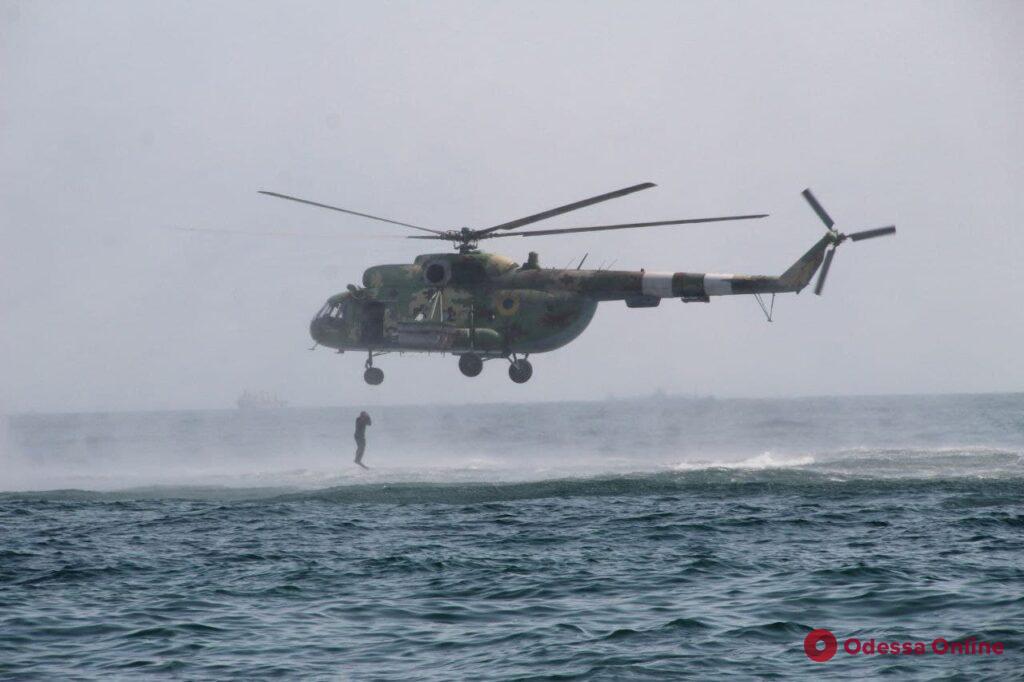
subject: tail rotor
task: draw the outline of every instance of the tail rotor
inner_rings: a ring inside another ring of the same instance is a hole
[[[837,247],[848,239],[854,242],[893,234],[897,231],[894,225],[859,231],[845,234],[835,229],[835,222],[809,189],[803,190],[802,195],[825,225],[831,242],[831,246],[825,255],[823,263],[815,285],[815,294],[821,296]]]
[[[820,296],[823,290],[825,281],[833,259],[835,254],[835,244],[826,253],[823,264],[818,276],[814,290],[815,294]]]

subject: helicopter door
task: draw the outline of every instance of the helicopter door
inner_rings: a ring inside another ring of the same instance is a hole
[[[361,342],[370,346],[383,340],[384,332],[384,326],[385,304],[376,302],[366,302],[362,306]]]

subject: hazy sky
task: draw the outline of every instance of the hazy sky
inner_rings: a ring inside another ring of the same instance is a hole
[[[272,391],[299,405],[580,398],[665,391],[719,396],[1024,390],[1024,132],[1024,2],[757,2],[362,3],[11,2],[0,3],[0,408],[11,411],[228,407],[244,387]],[[365,236],[405,234],[401,229],[259,196],[256,189],[278,190],[433,227],[486,226],[644,180],[660,187],[546,222],[541,227],[769,211],[768,220],[487,243],[519,261],[536,248],[543,264],[560,267],[590,251],[589,263],[617,260],[616,268],[779,274],[820,235],[822,227],[798,194],[809,184],[843,228],[898,224],[898,236],[842,246],[824,295],[780,296],[770,326],[750,297],[720,298],[707,305],[663,301],[658,309],[629,310],[623,303],[603,303],[589,330],[569,347],[534,357],[534,379],[519,387],[496,362],[474,381],[461,377],[451,356],[382,357],[387,379],[380,388],[362,383],[362,355],[309,352],[308,322],[326,297],[357,281],[369,264],[410,262],[424,243]],[[305,239],[185,233],[164,229],[177,226],[320,235]]]

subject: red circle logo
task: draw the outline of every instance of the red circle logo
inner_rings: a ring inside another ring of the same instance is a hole
[[[819,662],[824,662],[829,660],[836,654],[838,647],[837,639],[831,631],[824,629],[814,629],[805,637],[804,644],[804,650],[806,654],[812,661]],[[819,648],[819,643],[823,643],[823,647]]]

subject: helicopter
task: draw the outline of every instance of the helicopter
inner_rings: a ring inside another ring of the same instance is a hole
[[[261,194],[420,231],[409,239],[449,241],[456,252],[422,254],[410,264],[374,265],[364,271],[361,286],[353,285],[326,300],[309,325],[316,346],[367,353],[363,379],[372,386],[383,383],[384,371],[373,363],[375,358],[394,352],[448,353],[457,357],[459,370],[467,377],[479,376],[486,360],[507,359],[509,376],[514,383],[525,384],[533,374],[530,355],[553,351],[573,341],[586,329],[601,302],[624,301],[628,308],[653,308],[669,297],[686,303],[707,302],[714,296],[754,295],[770,322],[776,293],[800,293],[821,268],[813,291],[821,296],[837,247],[848,240],[854,242],[892,234],[897,230],[893,225],[843,234],[809,188],[801,193],[825,226],[827,232],[780,276],[584,269],[585,256],[575,268],[542,268],[536,251],[521,264],[505,256],[479,251],[479,242],[495,238],[529,237],[763,218],[768,214],[757,214],[519,231],[520,227],[657,186],[645,182],[489,227],[438,230],[262,189]],[[761,295],[772,295],[770,310]]]

